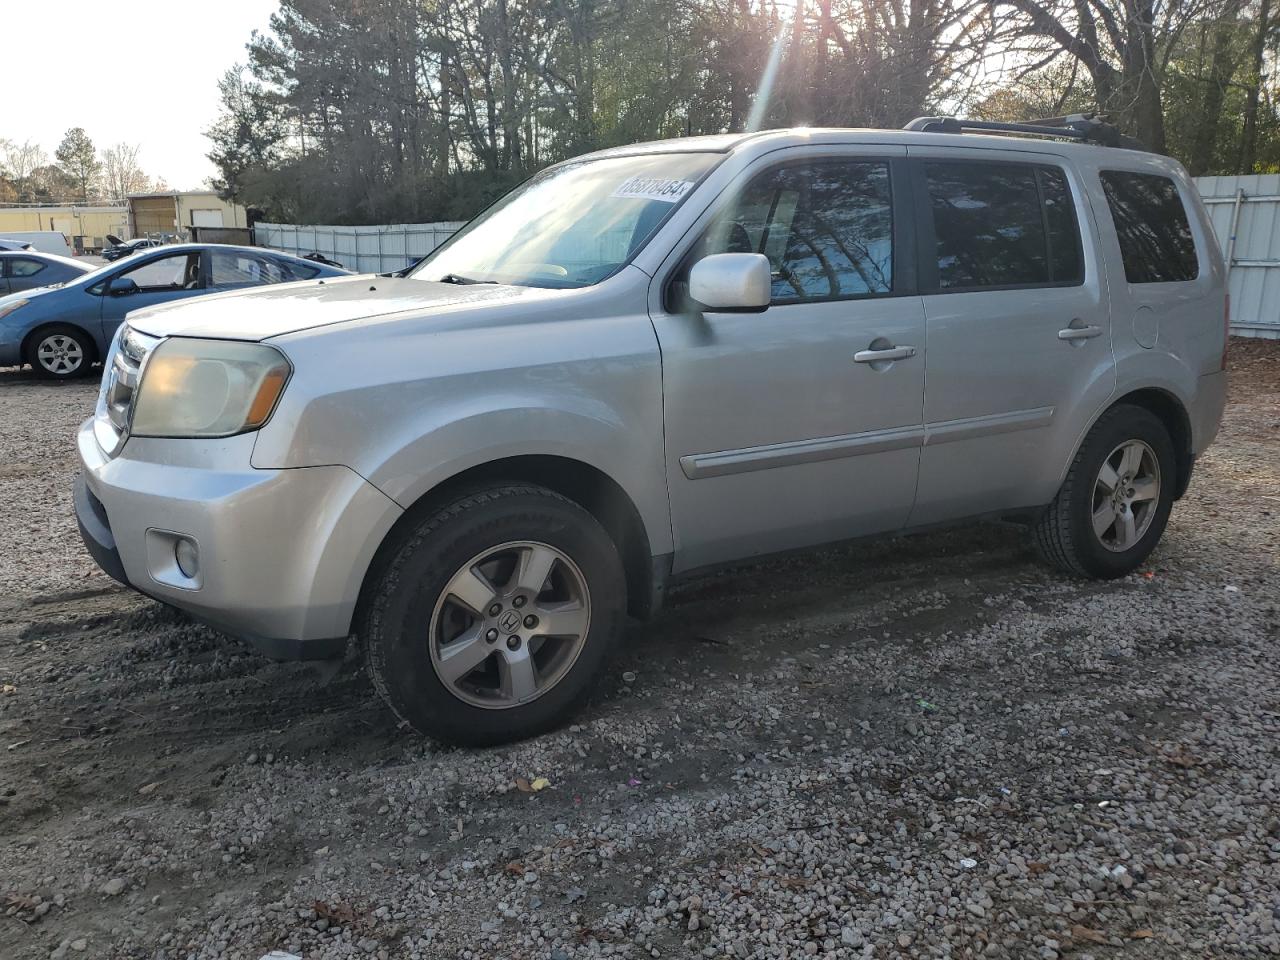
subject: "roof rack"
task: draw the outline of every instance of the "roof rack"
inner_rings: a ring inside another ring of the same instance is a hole
[[[1147,150],[1141,142],[1123,134],[1103,116],[1093,113],[1081,113],[1064,116],[1019,122],[1007,122],[972,120],[952,117],[919,117],[909,122],[904,129],[919,132],[963,133],[973,131],[1014,134],[1073,140],[1107,146],[1138,150]]]

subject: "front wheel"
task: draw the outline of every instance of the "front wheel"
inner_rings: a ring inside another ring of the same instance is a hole
[[[39,331],[31,341],[27,360],[39,376],[49,379],[72,379],[86,375],[90,369],[94,352],[92,340],[85,331],[68,325],[59,325]]]
[[[1172,441],[1164,424],[1147,409],[1122,404],[1105,413],[1087,435],[1056,498],[1044,512],[1035,529],[1035,542],[1043,558],[1067,572],[1102,579],[1122,577],[1137,568],[1158,544],[1171,511],[1176,480],[1176,463]]]
[[[513,485],[481,489],[447,504],[391,544],[371,586],[360,633],[371,680],[395,713],[420,732],[456,744],[487,745],[529,737],[562,723],[583,705],[621,635],[625,609],[625,578],[613,540],[588,511],[550,490],[535,486]]]

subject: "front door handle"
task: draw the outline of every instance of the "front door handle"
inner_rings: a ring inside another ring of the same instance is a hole
[[[894,346],[889,348],[861,350],[853,355],[854,362],[861,363],[870,363],[887,362],[914,357],[917,351],[911,346]]]
[[[1057,335],[1059,340],[1070,341],[1081,340],[1094,338],[1102,334],[1102,328],[1094,325],[1086,325],[1084,326],[1072,326],[1059,330]]]

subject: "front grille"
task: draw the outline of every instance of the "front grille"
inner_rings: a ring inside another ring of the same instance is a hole
[[[108,455],[114,455],[127,439],[130,425],[133,405],[146,357],[160,340],[134,330],[125,325],[113,343],[107,359],[99,402],[95,430],[100,444]]]

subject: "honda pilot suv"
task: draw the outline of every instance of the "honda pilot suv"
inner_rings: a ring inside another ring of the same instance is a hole
[[[1223,413],[1226,330],[1223,262],[1194,186],[1177,162],[1139,149],[1099,145],[1096,122],[982,135],[953,120],[927,120],[903,131],[807,129],[681,139],[596,152],[543,170],[482,214],[405,275],[321,279],[222,295],[131,313],[112,343],[96,413],[77,434],[82,471],[74,498],[85,543],[101,567],[120,581],[287,659],[337,656],[356,635],[373,682],[397,715],[420,731],[451,742],[492,744],[561,724],[586,698],[630,616],[651,615],[668,584],[697,572],[778,552],[980,517],[1023,518],[1045,558],[1070,575],[1113,579],[1135,570],[1154,549]]]

